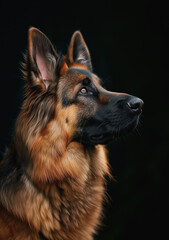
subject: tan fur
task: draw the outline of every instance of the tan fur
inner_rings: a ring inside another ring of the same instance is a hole
[[[58,171],[55,176],[63,181],[58,181],[57,185],[54,183],[48,183],[43,179],[44,182],[39,183],[36,188],[31,190],[32,185],[27,178],[25,181],[25,185],[17,195],[13,193],[10,197],[13,202],[12,206],[9,206],[9,211],[13,213],[8,215],[5,210],[1,208],[0,220],[4,222],[0,226],[0,236],[2,240],[15,239],[38,239],[38,232],[42,231],[47,238],[52,239],[70,239],[74,240],[87,239],[91,239],[91,233],[95,232],[95,227],[98,225],[101,212],[104,189],[104,175],[108,170],[106,155],[104,147],[100,146],[95,147],[92,151],[85,152],[83,146],[77,143],[70,143],[67,148],[62,161],[63,166],[58,167]],[[18,218],[25,220],[23,221],[14,217],[16,210]],[[67,173],[63,174],[62,169],[67,168]],[[6,233],[2,232],[5,224]],[[35,173],[40,177],[41,171]],[[17,209],[15,209],[15,201],[17,204]],[[39,162],[39,168],[42,164],[43,169],[43,164]],[[5,237],[1,235],[5,233]],[[29,191],[35,191],[35,193],[31,192]]]

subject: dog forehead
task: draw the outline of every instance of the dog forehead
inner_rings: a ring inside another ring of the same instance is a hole
[[[79,73],[86,77],[95,82],[95,81],[100,84],[102,83],[101,79],[99,77],[87,70],[82,68],[70,67],[69,70],[73,71],[71,72]]]
[[[90,79],[92,80],[92,75],[89,71],[85,69],[79,68],[70,67],[69,69],[72,71],[80,73],[84,75]]]

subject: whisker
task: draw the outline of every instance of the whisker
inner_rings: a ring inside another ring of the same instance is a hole
[[[135,131],[140,137],[141,135],[141,134],[137,126],[135,129]]]
[[[101,127],[107,126],[105,125],[109,124],[109,121],[107,120],[105,121],[103,121],[98,127],[99,130]]]

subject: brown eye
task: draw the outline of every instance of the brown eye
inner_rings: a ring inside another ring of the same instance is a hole
[[[80,91],[81,94],[86,94],[87,93],[87,89],[83,87]]]

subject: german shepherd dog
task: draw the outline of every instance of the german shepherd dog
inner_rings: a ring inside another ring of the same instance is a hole
[[[101,222],[102,204],[104,199],[105,177],[109,173],[109,169],[105,144],[116,137],[133,129],[137,126],[144,102],[140,99],[127,94],[112,92],[105,90],[99,77],[92,72],[92,65],[89,50],[80,32],[76,31],[72,36],[66,56],[59,56],[48,38],[37,29],[33,27],[29,29],[28,50],[25,56],[25,61],[24,65],[25,97],[17,120],[13,139],[0,164],[0,240],[38,240],[42,239],[55,240],[92,240]]]

